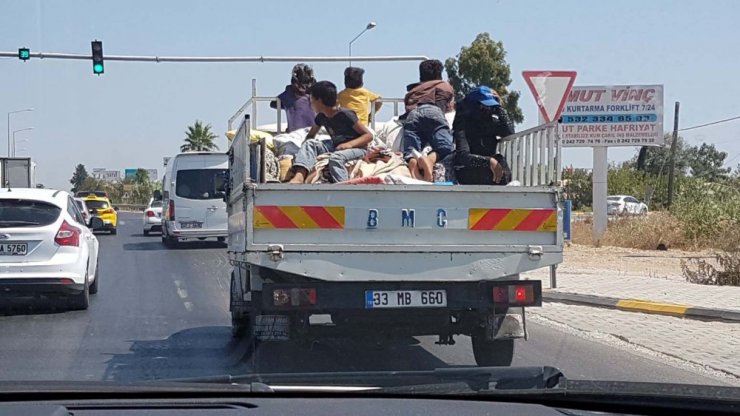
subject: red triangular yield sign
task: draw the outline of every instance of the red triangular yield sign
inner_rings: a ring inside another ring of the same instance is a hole
[[[539,108],[541,114],[546,123],[559,119],[577,75],[576,71],[523,71],[522,74],[534,97]]]

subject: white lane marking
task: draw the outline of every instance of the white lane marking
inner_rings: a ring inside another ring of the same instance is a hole
[[[187,290],[182,287],[181,288],[182,284],[180,280],[174,280],[174,282],[178,296],[183,300],[183,302],[185,309],[189,312],[193,310],[194,304],[191,302],[185,300],[188,298],[188,294]]]
[[[121,220],[118,222],[118,225],[125,225],[126,223],[125,221]]]

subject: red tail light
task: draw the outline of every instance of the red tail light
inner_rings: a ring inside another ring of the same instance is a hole
[[[79,246],[81,230],[75,227],[64,221],[62,224],[55,237],[55,242],[60,246]]]
[[[153,211],[149,210],[146,211],[146,216],[149,217],[154,217],[155,215],[155,213]]]
[[[168,206],[168,220],[172,221],[175,220],[175,206],[174,201],[170,200]]]
[[[524,283],[520,283],[516,284],[494,286],[492,296],[494,304],[500,304],[514,306],[527,306],[538,305],[540,301],[538,298],[538,292],[533,285]]]

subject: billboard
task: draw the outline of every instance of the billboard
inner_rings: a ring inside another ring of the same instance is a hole
[[[577,86],[572,88],[560,119],[560,139],[563,147],[624,146],[660,146],[665,144],[663,126],[663,85],[622,85],[620,86]]]
[[[101,169],[99,170],[94,170],[92,175],[94,178],[103,180],[109,182],[113,182],[121,180],[121,172],[116,170],[109,170]]]
[[[138,169],[136,168],[126,168],[124,171],[124,178],[127,179],[133,179],[135,176]]]
[[[146,170],[149,176],[149,180],[154,181],[158,180],[158,170],[156,169],[131,168],[130,168],[128,168],[124,170],[124,178],[127,179],[134,179],[136,175],[136,172],[140,169]]]

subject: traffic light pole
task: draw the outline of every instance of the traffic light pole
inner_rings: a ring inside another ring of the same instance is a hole
[[[154,62],[159,63],[167,62],[174,63],[228,63],[251,62],[257,63],[276,62],[346,62],[349,57],[337,56],[235,56],[230,57],[176,56],[157,56],[111,55],[105,54],[104,59],[108,61]],[[417,55],[404,55],[392,56],[352,56],[352,60],[360,62],[387,62],[420,61],[429,59],[425,56]],[[30,52],[29,58],[46,59],[91,60],[93,55],[80,54],[45,52]],[[0,51],[0,57],[18,57],[18,52]]]

